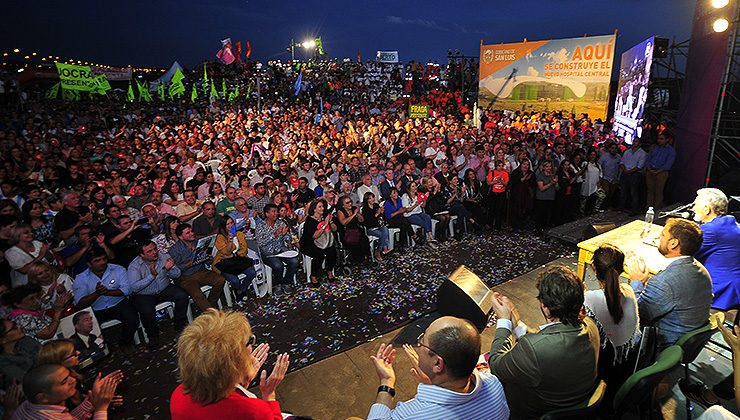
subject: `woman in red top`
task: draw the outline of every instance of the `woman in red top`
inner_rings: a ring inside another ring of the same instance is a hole
[[[503,160],[497,160],[494,166],[487,176],[487,184],[492,188],[489,196],[487,229],[494,225],[497,230],[501,229],[502,223],[506,215],[506,189],[509,182],[509,175],[505,168]]]
[[[225,312],[214,309],[209,309],[185,328],[178,340],[177,349],[179,372],[181,384],[173,392],[170,403],[170,410],[173,420],[206,419],[247,419],[256,420],[267,419],[282,420],[281,410],[276,398],[275,389],[285,376],[289,363],[287,354],[280,355],[270,376],[262,372],[259,385],[261,400],[244,389],[254,378],[268,356],[269,345],[263,344],[253,349],[254,340],[249,323],[242,312]]]

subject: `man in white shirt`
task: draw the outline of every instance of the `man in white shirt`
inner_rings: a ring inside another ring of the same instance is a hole
[[[492,420],[509,418],[509,410],[500,381],[488,372],[476,370],[481,347],[480,336],[476,328],[468,321],[453,317],[443,317],[434,321],[417,339],[416,348],[404,344],[404,350],[412,362],[411,374],[419,383],[416,397],[406,402],[398,402],[392,410],[395,391],[395,374],[393,366],[396,352],[392,345],[381,344],[377,353],[371,357],[380,380],[376,401],[370,409],[367,420],[417,418],[426,420],[445,419]]]

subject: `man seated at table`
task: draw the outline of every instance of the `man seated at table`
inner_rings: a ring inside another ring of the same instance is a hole
[[[392,345],[381,344],[376,354],[371,357],[380,380],[377,396],[368,416],[368,420],[381,419],[490,419],[509,419],[509,411],[501,382],[488,372],[476,369],[481,347],[480,334],[469,321],[449,316],[437,319],[418,337],[416,345],[418,352],[411,345],[404,345],[404,350],[413,363],[411,373],[418,383],[417,397],[405,402],[398,402],[392,409],[395,392],[395,372],[393,366],[396,351]]]
[[[130,290],[125,267],[114,264],[109,264],[107,256],[104,250],[99,248],[94,248],[89,251],[88,263],[89,268],[75,277],[72,287],[76,307],[81,308],[91,306],[97,319],[102,323],[115,318],[122,323],[122,329],[119,344],[126,353],[132,349],[133,338],[139,325],[139,315],[134,307],[126,297]]]
[[[176,284],[186,291],[192,298],[202,312],[209,308],[216,308],[219,299],[223,291],[225,279],[219,274],[207,269],[204,262],[194,263],[196,242],[196,238],[191,227],[187,224],[183,223],[178,226],[175,231],[178,241],[171,247],[169,253],[182,273]],[[212,286],[207,299],[200,287],[205,285]]]
[[[711,276],[714,297],[712,307],[723,311],[740,308],[740,226],[734,216],[727,214],[728,206],[728,200],[726,196],[721,190],[713,188],[705,188],[697,191],[697,196],[694,202],[693,211],[695,215],[694,219],[700,223],[703,239],[701,247],[694,257],[703,264]],[[736,316],[734,324],[738,324],[740,317]]]
[[[688,220],[674,218],[668,220],[660,234],[659,252],[670,261],[664,270],[649,278],[647,267],[642,260],[627,264],[633,288],[638,294],[639,313],[641,324],[657,326],[659,348],[664,348],[673,344],[684,334],[705,325],[708,321],[712,299],[712,285],[710,275],[702,264],[695,260],[693,256],[699,251],[703,239],[702,231],[696,223]]]
[[[545,270],[537,280],[538,298],[541,311],[546,321],[536,333],[527,333],[528,327],[519,320],[518,312],[507,297],[494,293],[492,301],[498,320],[494,340],[491,346],[489,363],[491,371],[504,385],[512,418],[536,418],[550,411],[574,406],[587,400],[592,393],[597,382],[597,363],[600,346],[599,332],[594,322],[589,317],[583,317],[584,285],[573,271],[563,266],[554,266]]]

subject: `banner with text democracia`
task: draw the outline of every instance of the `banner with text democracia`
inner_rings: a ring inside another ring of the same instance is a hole
[[[555,40],[535,41],[507,44],[481,45],[480,52],[479,106],[485,109],[544,112],[559,111],[578,114],[586,113],[592,118],[606,119],[609,97],[609,87],[613,64],[616,35],[607,35]]]
[[[429,105],[413,104],[409,104],[409,118],[425,118],[429,117],[429,109],[430,109]]]
[[[94,91],[98,85],[98,81],[96,79],[89,66],[73,65],[55,62],[61,83],[63,89],[83,91]]]
[[[377,51],[377,60],[378,62],[389,63],[398,63],[399,60],[398,55],[398,51]]]

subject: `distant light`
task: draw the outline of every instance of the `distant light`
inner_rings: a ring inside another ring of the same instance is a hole
[[[714,8],[719,9],[724,7],[728,5],[729,4],[729,0],[712,0],[711,3]]]
[[[17,48],[16,48],[12,51],[15,53],[19,53],[21,51]]]
[[[715,20],[713,24],[713,30],[718,33],[720,33],[726,31],[729,27],[729,23],[727,19],[723,18],[718,18],[720,19]]]
[[[315,47],[316,45],[315,40],[310,40],[302,43],[301,46],[306,49],[310,49]]]
[[[19,73],[20,73],[24,71],[24,68],[21,68],[16,71]]]
[[[8,56],[8,54],[9,53],[5,52],[4,51],[3,56]]]
[[[34,52],[33,51],[32,56],[36,56],[37,54],[38,53]]]

